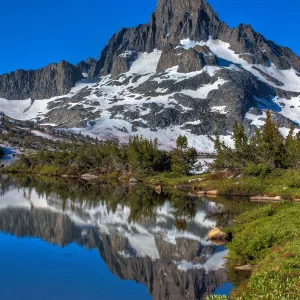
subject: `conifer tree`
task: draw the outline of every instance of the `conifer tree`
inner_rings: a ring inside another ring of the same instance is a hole
[[[188,141],[186,136],[181,135],[177,138],[176,143],[176,149],[173,150],[171,156],[172,167],[172,171],[176,174],[185,175],[189,174],[196,162],[197,158],[197,152],[195,148],[189,148],[188,145]]]

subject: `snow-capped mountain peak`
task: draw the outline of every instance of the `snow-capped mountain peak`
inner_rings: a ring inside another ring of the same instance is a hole
[[[16,101],[9,101],[13,97],[7,97],[7,75],[19,85],[25,82],[32,82],[30,75],[21,78],[13,74],[0,76],[0,98],[1,110],[13,117],[24,119],[34,119],[41,123],[47,123],[104,139],[116,138],[123,142],[127,141],[130,135],[137,134],[150,138],[158,138],[161,144],[169,148],[173,146],[178,135],[185,134],[193,146],[204,152],[212,152],[212,145],[207,136],[217,131],[229,141],[234,121],[242,122],[250,136],[263,122],[267,108],[273,112],[273,118],[279,122],[282,132],[286,132],[291,123],[298,125],[300,113],[300,58],[289,49],[267,40],[250,26],[242,24],[231,30],[217,15],[206,1],[159,0],[156,11],[152,15],[148,24],[129,29],[123,28],[111,38],[97,60],[90,59],[82,62],[72,69],[80,81],[70,90],[70,83],[66,84],[66,80],[56,83],[69,89],[69,94],[54,91],[54,97],[44,100],[27,96],[34,100],[24,106],[24,93],[17,90],[13,93]],[[88,71],[88,79],[77,74],[82,72],[86,78]]]

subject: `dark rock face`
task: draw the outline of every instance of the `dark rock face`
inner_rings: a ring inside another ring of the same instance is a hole
[[[77,81],[83,78],[81,72],[74,66],[65,61],[62,61],[57,64],[51,64],[42,69],[25,71],[23,70],[18,70],[9,74],[4,74],[0,76],[0,98],[4,98],[10,100],[21,100],[31,98],[32,100],[39,99],[48,99],[52,97],[67,94]]]
[[[279,69],[286,70],[292,67],[299,72],[300,64],[300,58],[294,53],[290,49],[276,45],[274,42],[266,40],[262,35],[254,31],[252,27],[249,25],[240,24],[238,27],[223,34],[219,38],[224,41],[230,43],[230,47],[235,53],[239,53],[243,54],[242,58],[246,60],[250,63],[255,64],[260,64],[268,66],[272,63]],[[248,52],[248,55],[244,54]]]
[[[84,61],[85,60],[80,61],[76,66],[81,72],[81,73],[85,73],[88,74],[92,66],[95,64],[96,60],[93,58],[90,57],[88,58]]]
[[[152,15],[149,24],[145,25],[139,25],[138,27],[129,29],[123,28],[111,38],[107,45],[102,52],[98,60],[92,69],[89,75],[90,78],[96,78],[102,75],[110,74],[115,57],[128,50],[134,50],[140,52],[151,52],[155,49],[162,49],[169,44],[178,45],[181,39],[188,37],[197,40],[207,40],[210,36],[217,37],[219,32],[229,27],[220,21],[209,5],[203,0],[198,1],[190,0],[185,1],[175,0],[159,0],[156,11]]]
[[[151,52],[155,49],[163,50],[169,44],[176,45],[180,45],[180,40],[188,38],[197,41],[206,41],[210,38],[217,39],[230,43],[230,48],[248,62],[254,64],[261,64],[267,66],[272,63],[279,69],[288,69],[292,67],[300,73],[300,58],[294,53],[290,49],[276,45],[274,42],[266,40],[263,36],[253,30],[251,26],[241,24],[237,28],[231,29],[224,23],[220,21],[217,15],[205,0],[159,0],[156,11],[152,15],[149,23],[145,25],[140,25],[136,28],[122,29],[112,37],[91,70],[89,77],[94,78],[111,73],[114,59],[122,53],[128,50],[134,50],[140,52]]]
[[[176,47],[173,45],[168,45],[163,51],[160,58],[157,68],[157,72],[161,72],[178,65],[178,72],[183,73],[188,73],[202,70],[204,66],[208,65],[213,66],[217,66],[217,59],[216,55],[211,52],[208,47],[204,47],[198,46],[186,50],[186,49]]]

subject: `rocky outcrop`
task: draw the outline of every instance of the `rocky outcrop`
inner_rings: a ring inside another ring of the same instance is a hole
[[[254,31],[252,27],[249,25],[240,24],[238,27],[228,31],[224,34],[222,34],[219,38],[224,41],[230,43],[230,49],[234,50],[234,52],[241,55],[241,57],[250,63],[255,64],[261,64],[265,66],[270,66],[270,63],[273,63],[278,69],[285,70],[290,69],[292,66],[295,70],[300,71],[300,58],[294,53],[290,49],[276,45],[273,41],[269,41],[265,39],[262,35]]]
[[[79,62],[76,66],[81,72],[81,73],[86,74],[88,74],[93,65],[95,64],[96,60],[94,58],[88,57],[85,61],[83,60]]]
[[[188,50],[178,47],[173,46],[175,45],[168,45],[163,51],[158,64],[157,68],[157,72],[162,72],[168,69],[173,67],[178,66],[177,71],[181,73],[188,73],[202,70],[206,65],[215,66],[217,65],[217,59],[216,55],[211,52],[208,47],[195,46],[194,48],[186,49]]]
[[[74,87],[76,82],[83,78],[79,69],[64,60],[57,64],[51,64],[42,69],[25,71],[26,70],[18,70],[9,74],[4,74],[0,76],[0,98],[4,98],[10,100],[21,100],[31,98],[32,100],[39,99],[48,99],[52,97],[67,94],[73,86]]]
[[[114,59],[111,72],[112,77],[116,77],[121,74],[129,71],[132,63],[138,56],[138,53],[134,51],[128,51],[122,54],[121,54]]]
[[[195,40],[206,40],[211,36],[217,38],[220,32],[228,29],[228,26],[220,21],[217,16],[207,2],[203,0],[198,1],[190,0],[185,1],[177,0],[159,0],[156,11],[152,15],[149,24],[139,26],[135,28],[123,28],[111,38],[107,45],[102,52],[99,58],[89,74],[89,78],[96,78],[102,75],[110,74],[111,72],[114,59],[119,55],[129,50],[134,50],[138,52],[151,52],[155,49],[162,49],[169,44],[178,45],[182,39],[189,37]]]

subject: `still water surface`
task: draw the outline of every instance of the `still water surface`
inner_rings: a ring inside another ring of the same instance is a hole
[[[7,299],[144,299],[169,300],[194,299],[203,299],[216,291],[222,294],[228,294],[233,287],[228,281],[224,260],[227,250],[223,245],[214,245],[206,239],[207,234],[214,226],[227,224],[233,216],[248,208],[250,204],[245,201],[228,201],[193,197],[177,191],[158,194],[151,188],[136,186],[114,186],[54,179],[13,177],[0,175],[0,263],[2,270],[0,274],[0,299]]]

